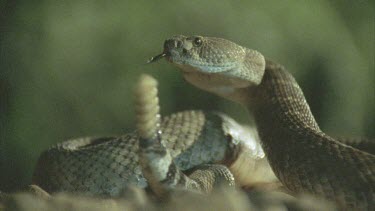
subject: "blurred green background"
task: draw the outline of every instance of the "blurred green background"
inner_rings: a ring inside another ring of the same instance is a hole
[[[159,79],[162,113],[167,114],[186,109],[214,109],[227,112],[240,122],[248,122],[248,113],[239,106],[199,90],[184,82],[176,68],[163,61],[149,65],[144,65],[147,59],[161,52],[164,39],[176,34],[216,36],[226,38],[248,47],[258,50],[268,57],[285,65],[297,78],[320,125],[327,133],[335,135],[375,137],[374,122],[375,117],[374,28],[374,1],[335,0],[327,1],[172,1],[168,0],[156,1],[72,1],[0,1],[0,174],[0,190],[12,191],[30,182],[33,168],[40,152],[55,143],[69,138],[91,135],[104,135],[121,134],[134,129],[133,95],[132,90],[140,73],[148,73]]]

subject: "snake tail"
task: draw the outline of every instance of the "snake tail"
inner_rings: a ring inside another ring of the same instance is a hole
[[[148,180],[151,190],[159,197],[163,198],[167,196],[169,192],[168,189],[178,186],[188,186],[189,188],[198,189],[198,184],[194,181],[190,179],[180,171],[173,161],[173,159],[170,153],[162,143],[160,127],[159,100],[157,94],[157,81],[149,75],[141,75],[135,92],[136,98],[136,104],[137,128],[140,137],[139,142],[139,160],[144,176]],[[194,184],[191,188],[189,184]]]

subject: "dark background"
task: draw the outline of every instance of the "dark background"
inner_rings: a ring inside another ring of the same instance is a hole
[[[164,39],[176,34],[215,36],[229,39],[243,45],[260,51],[267,57],[284,64],[297,78],[322,129],[334,135],[375,137],[374,122],[375,117],[374,28],[374,1],[359,0],[303,1],[190,1],[148,1],[144,0],[130,1],[83,1],[79,0],[55,1],[0,1],[0,190],[11,191],[29,183],[35,163],[40,152],[52,144],[69,138],[91,135],[102,135],[121,134],[134,129],[133,88],[140,73],[148,73],[159,79],[162,114],[167,114],[186,109],[213,109],[225,111],[241,122],[246,123],[249,116],[244,108],[199,90],[184,82],[176,68],[163,61],[145,66],[146,59],[161,52]]]

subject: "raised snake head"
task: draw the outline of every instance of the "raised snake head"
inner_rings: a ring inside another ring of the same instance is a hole
[[[239,88],[243,88],[254,85],[258,85],[261,81],[265,70],[265,60],[262,54],[254,50],[250,50],[235,43],[221,38],[196,36],[189,36],[177,35],[167,39],[164,43],[164,52],[158,56],[151,59],[150,63],[164,57],[169,61],[181,69],[186,80],[199,88],[219,95],[225,97],[230,98],[234,91]]]

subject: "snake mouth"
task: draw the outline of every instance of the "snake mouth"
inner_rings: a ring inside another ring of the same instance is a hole
[[[186,43],[185,41],[186,37],[181,35],[176,35],[178,36],[173,36],[172,38],[168,39],[165,40],[163,48],[163,52],[158,55],[153,57],[146,62],[148,63],[152,63],[161,59],[162,58],[166,58],[167,61],[172,63],[179,64],[183,64],[185,60],[189,53],[188,51],[191,49],[191,45],[188,45],[191,43]]]
[[[168,62],[173,63],[179,63],[180,53],[178,52],[174,49],[165,49],[163,52],[157,55],[150,58],[147,62],[147,64],[153,63],[160,60],[160,59],[165,58]]]
[[[163,52],[155,56],[150,58],[147,62],[148,63],[152,63],[157,61],[165,57],[169,62],[173,62],[175,57],[179,56],[182,50],[181,48],[183,47],[183,43],[181,40],[174,38],[170,38],[172,39],[167,39],[164,43],[164,47]]]

